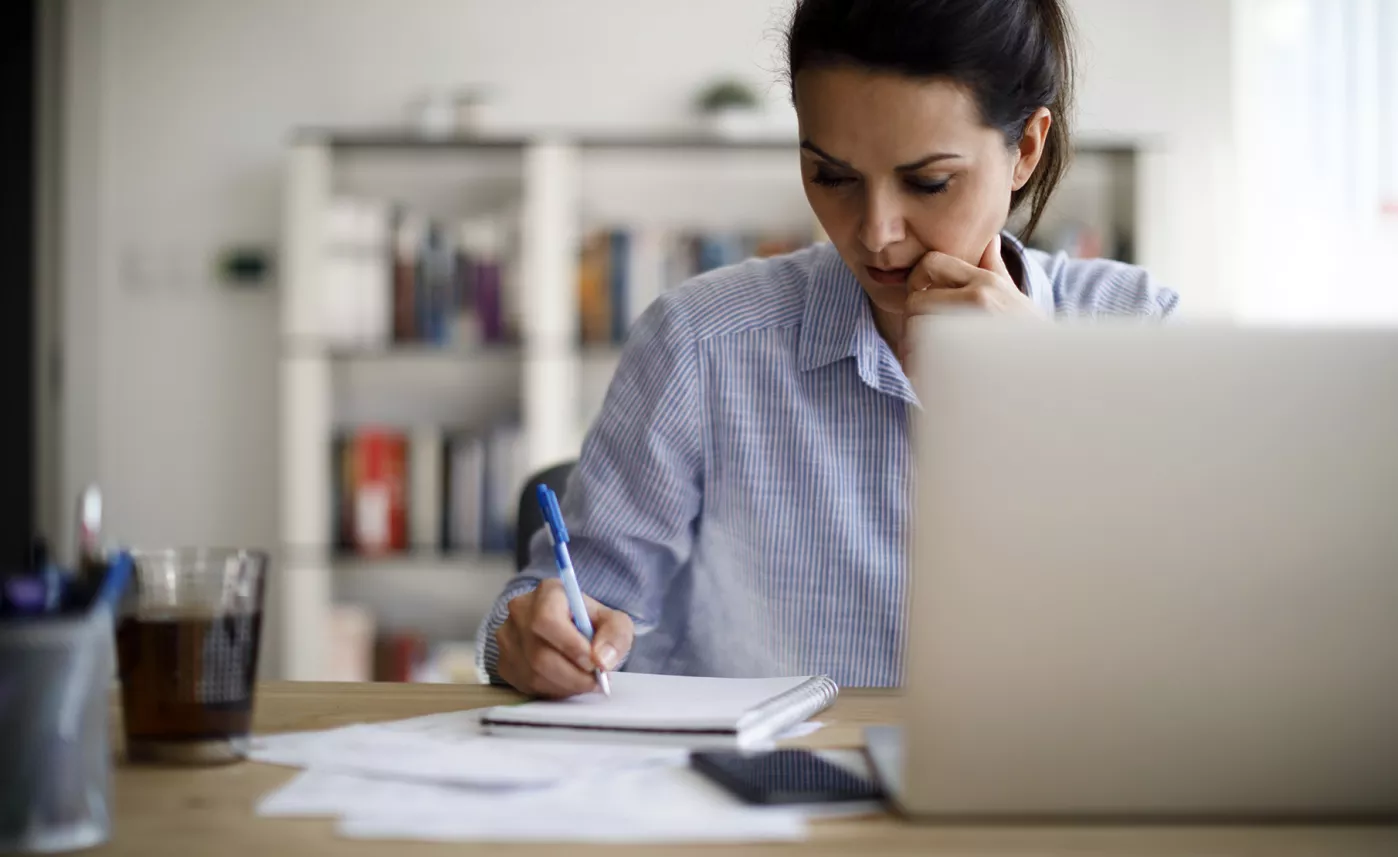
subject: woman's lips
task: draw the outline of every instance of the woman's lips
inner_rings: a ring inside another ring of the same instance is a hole
[[[907,277],[911,271],[911,267],[894,269],[887,269],[870,266],[866,266],[866,272],[873,281],[882,285],[888,285],[892,286],[905,284]]]

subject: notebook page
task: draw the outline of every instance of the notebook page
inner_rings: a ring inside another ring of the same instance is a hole
[[[487,716],[492,721],[535,725],[672,730],[735,730],[739,720],[745,713],[769,700],[804,684],[808,677],[737,679],[657,675],[620,672],[609,675],[612,693],[610,698],[596,692],[558,701],[539,701],[492,709]]]

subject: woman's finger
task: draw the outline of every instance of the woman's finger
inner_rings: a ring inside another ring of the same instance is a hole
[[[529,625],[529,632],[545,641],[553,648],[560,652],[580,668],[589,669],[592,663],[592,651],[587,638],[577,629],[563,587],[556,581],[545,581],[536,591],[533,612]]]
[[[1013,279],[1004,261],[1001,236],[998,232],[986,247],[979,264],[980,268],[988,271],[1003,279],[1007,283],[1012,283]]]
[[[990,273],[963,260],[941,252],[933,251],[923,256],[908,277],[907,288],[910,294],[931,289],[956,289],[965,287],[983,279]]]
[[[528,665],[533,675],[533,684],[536,690],[543,690],[554,695],[568,696],[587,692],[595,688],[596,680],[591,668],[584,670],[540,638],[536,637],[525,641]]]
[[[990,306],[986,290],[978,285],[973,287],[929,289],[909,295],[906,306],[908,315],[925,315],[952,310],[984,309]]]
[[[589,606],[595,631],[592,648],[595,662],[603,670],[612,670],[630,650],[634,639],[634,624],[629,615],[622,611],[614,610],[598,604],[595,609]]]

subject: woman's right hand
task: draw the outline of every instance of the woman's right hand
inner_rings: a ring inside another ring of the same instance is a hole
[[[594,631],[591,646],[574,624],[562,583],[556,579],[546,579],[536,589],[510,600],[507,619],[494,634],[499,650],[498,672],[500,677],[525,694],[549,698],[562,698],[596,690],[595,668],[610,672],[630,651],[634,636],[634,624],[627,613],[604,606],[588,596],[583,596]]]

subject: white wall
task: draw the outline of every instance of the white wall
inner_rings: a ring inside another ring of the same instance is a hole
[[[107,488],[112,532],[133,541],[271,543],[275,538],[275,294],[231,292],[216,285],[207,271],[216,249],[231,241],[275,242],[279,234],[280,160],[291,129],[308,125],[384,125],[402,117],[404,104],[428,88],[486,79],[504,81],[498,118],[507,125],[615,128],[679,121],[694,87],[712,74],[734,70],[767,80],[775,43],[762,41],[775,22],[766,3],[749,0],[594,0],[585,4],[564,0],[413,0],[251,0],[77,0],[70,36],[71,105],[70,214],[67,280],[75,397],[92,410],[74,413],[73,429],[90,435],[72,446],[64,496],[94,477]]]
[[[614,129],[680,123],[693,89],[713,74],[735,71],[772,82],[778,65],[781,0],[75,0],[68,23],[65,247],[62,268],[68,385],[64,411],[63,497],[95,478],[106,488],[111,533],[131,542],[273,544],[276,540],[276,295],[234,293],[216,285],[207,270],[217,249],[231,241],[275,242],[279,233],[279,173],[283,147],[292,128],[308,125],[380,125],[399,118],[406,103],[426,88],[487,80],[501,82],[499,120],[510,126]],[[1230,143],[1228,4],[1217,0],[1075,0],[1085,48],[1080,127],[1097,135],[1150,136],[1157,148],[1149,163],[1149,234],[1140,255],[1197,310],[1227,306],[1227,188]]]
[[[1125,136],[1147,141],[1142,244],[1137,258],[1161,280],[1182,293],[1184,311],[1191,315],[1231,314],[1237,296],[1236,279],[1241,261],[1233,240],[1238,215],[1234,200],[1236,180],[1233,140],[1233,69],[1231,0],[1071,0],[1078,19],[1082,47],[1078,128],[1086,135]]]

